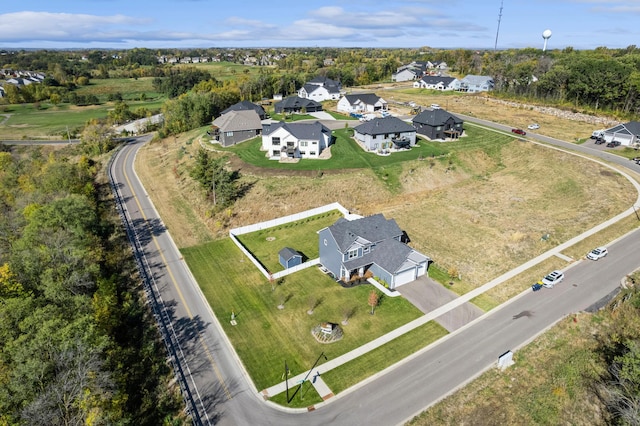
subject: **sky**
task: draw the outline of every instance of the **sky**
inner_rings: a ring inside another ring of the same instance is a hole
[[[46,48],[126,49],[133,48],[297,47],[455,48],[478,49],[493,49],[497,44],[498,49],[533,47],[542,48],[544,43],[542,32],[548,28],[552,33],[546,49],[594,49],[598,47],[621,48],[640,43],[640,0],[323,0],[52,0],[4,1],[0,11],[0,48]]]

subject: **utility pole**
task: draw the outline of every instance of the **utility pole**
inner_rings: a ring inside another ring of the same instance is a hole
[[[495,41],[494,48],[494,52],[497,48],[497,45],[499,32],[502,14],[503,6],[503,0],[501,0],[501,5],[499,10],[498,23]]]

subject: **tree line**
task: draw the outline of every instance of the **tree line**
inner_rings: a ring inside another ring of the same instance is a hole
[[[107,185],[97,183],[101,165],[88,157],[72,152],[44,155],[38,148],[20,152],[0,152],[0,326],[0,425],[134,424],[181,424],[186,421],[181,413],[183,402],[176,387],[168,385],[173,375],[165,361],[166,353],[142,294],[140,280]]]

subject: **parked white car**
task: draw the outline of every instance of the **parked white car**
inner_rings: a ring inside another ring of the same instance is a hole
[[[528,129],[533,130],[539,129],[540,128],[539,124],[535,123],[531,123],[533,124],[528,125]]]
[[[552,288],[557,284],[563,281],[565,275],[561,272],[563,271],[555,270],[550,273],[544,277],[541,281],[543,286],[547,288]]]
[[[607,256],[608,252],[608,251],[606,247],[598,247],[589,252],[586,257],[591,260],[597,261],[599,259]]]

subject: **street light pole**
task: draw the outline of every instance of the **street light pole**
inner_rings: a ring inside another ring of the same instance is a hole
[[[299,386],[291,397],[291,399],[287,398],[287,403],[291,403],[290,402],[295,396],[301,388],[302,386],[307,380],[309,376],[320,360],[323,356],[327,361],[328,359],[324,353],[325,352],[322,352],[317,359],[307,374],[300,382]],[[288,387],[288,382],[287,385]]]

